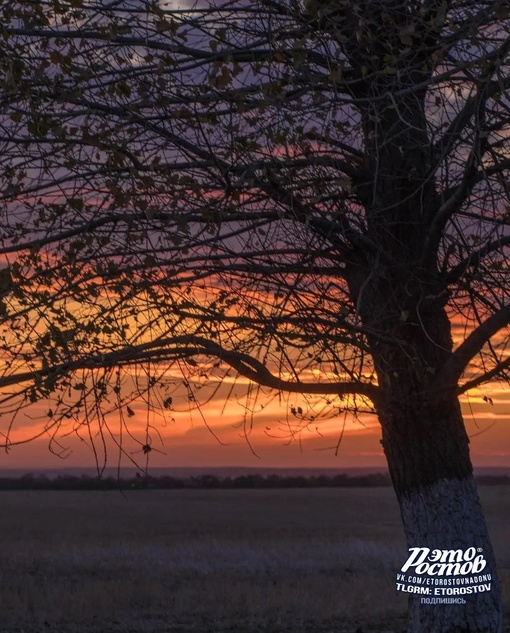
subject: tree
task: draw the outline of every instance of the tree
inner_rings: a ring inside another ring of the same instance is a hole
[[[131,416],[130,399],[145,394],[148,406],[172,407],[172,396],[156,393],[157,385],[178,368],[192,401],[198,397],[192,386],[231,373],[249,379],[260,393],[284,391],[324,397],[330,412],[372,410],[380,419],[384,449],[410,547],[453,549],[482,548],[492,577],[491,591],[468,596],[464,605],[421,605],[419,597],[411,597],[409,628],[412,633],[496,632],[501,630],[501,605],[494,558],[474,479],[458,396],[491,380],[508,380],[510,303],[508,285],[510,129],[510,15],[506,1],[440,0],[233,1],[182,7],[138,1],[50,0],[2,6],[1,35],[2,253],[6,265],[0,273],[3,369],[1,380],[4,414],[47,399],[51,430],[73,418],[79,433],[95,415],[105,433],[104,412],[115,407]],[[291,414],[306,421],[302,407]]]

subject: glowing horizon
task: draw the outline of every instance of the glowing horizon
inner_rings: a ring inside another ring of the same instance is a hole
[[[163,445],[156,431],[152,432],[152,448],[149,467],[242,467],[285,468],[323,468],[386,467],[386,462],[380,442],[380,427],[375,415],[361,414],[358,422],[349,413],[345,417],[345,426],[342,432],[344,414],[317,424],[310,423],[292,439],[292,418],[288,408],[300,398],[292,394],[279,404],[275,400],[254,415],[252,427],[249,417],[243,425],[243,409],[233,399],[224,407],[219,398],[203,408],[204,420],[198,411],[169,414],[166,426],[155,419],[150,422],[158,429]],[[463,396],[461,400],[465,424],[471,440],[470,449],[474,467],[510,466],[510,445],[508,441],[508,411],[510,404],[510,392],[499,385],[492,383],[481,392]],[[95,467],[94,453],[87,445],[88,437],[81,440],[73,434],[65,437],[70,429],[64,429],[57,436],[60,445],[67,448],[64,459],[51,453],[48,447],[49,436],[12,448],[0,458],[0,469]],[[18,428],[18,434],[39,428],[44,412],[42,402],[37,415],[35,408],[23,413]],[[139,438],[146,422],[146,414],[140,401],[131,404],[133,415],[129,422]],[[124,439],[125,449],[129,456],[141,466],[145,466],[145,456],[141,447]],[[107,443],[107,467],[117,467],[118,452],[111,438]],[[123,456],[122,467],[132,467],[129,457]],[[116,427],[115,414],[112,414],[111,429],[115,432]],[[483,399],[483,394],[492,399],[493,404]]]

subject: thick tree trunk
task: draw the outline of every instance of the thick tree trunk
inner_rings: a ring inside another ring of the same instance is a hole
[[[404,528],[409,548],[428,548],[432,550],[458,550],[479,549],[487,563],[483,574],[490,574],[490,591],[462,595],[464,604],[438,604],[438,598],[453,598],[455,594],[435,592],[436,584],[427,585],[435,590],[427,595],[413,594],[410,599],[409,633],[501,633],[501,601],[494,557],[487,528],[474,481],[469,451],[469,444],[455,387],[445,381],[440,383],[441,370],[451,357],[453,345],[448,316],[444,307],[445,289],[433,276],[410,264],[392,269],[379,266],[351,268],[349,280],[353,300],[358,306],[364,325],[372,330],[382,332],[390,342],[368,336],[378,380],[380,396],[376,405],[382,429],[382,442],[396,494],[400,505]],[[408,255],[399,250],[394,257]],[[432,604],[421,598],[435,598]]]
[[[448,317],[442,302],[445,295],[440,285],[436,287],[424,273],[409,266],[407,279],[404,267],[394,271],[380,267],[361,274],[354,268],[350,279],[353,300],[358,301],[364,324],[373,329],[380,328],[392,343],[368,336],[378,378],[380,398],[376,404],[382,429],[382,442],[392,480],[400,506],[404,529],[409,548],[424,548],[465,552],[471,548],[480,549],[486,563],[484,575],[490,574],[490,590],[468,594],[442,593],[439,588],[451,586],[435,584],[436,576],[430,576],[430,594],[410,594],[409,633],[501,633],[501,600],[495,561],[486,524],[473,477],[468,438],[454,385],[438,383],[441,370],[451,357],[453,345]],[[439,603],[439,598],[462,597],[462,603]]]
[[[436,185],[437,160],[429,132],[426,82],[432,77],[437,63],[432,52],[444,47],[441,36],[444,11],[438,6],[399,1],[361,2],[305,2],[305,6],[319,19],[319,26],[337,39],[357,80],[349,83],[362,121],[364,162],[362,172],[353,182],[358,200],[365,210],[364,227],[369,247],[361,249],[356,243],[348,253],[345,274],[353,306],[365,329],[378,380],[378,401],[376,405],[383,432],[383,445],[400,506],[408,547],[454,552],[479,551],[486,563],[483,576],[490,574],[490,590],[464,594],[466,602],[455,604],[430,604],[419,595],[411,596],[409,633],[499,633],[501,629],[501,601],[493,551],[473,477],[467,437],[456,392],[457,375],[448,382],[442,372],[452,356],[453,345],[447,309],[449,289],[441,272],[442,258],[438,247],[448,214],[444,213],[442,188]],[[408,28],[422,45],[419,53],[410,55],[403,46],[402,35]],[[434,599],[443,597],[439,584],[431,584]],[[393,59],[391,73],[387,67],[387,59]]]
[[[439,9],[422,12],[415,3],[362,1],[355,3],[333,3],[327,12],[323,12],[323,28],[341,36],[338,40],[359,79],[352,84],[353,97],[358,98],[363,131],[364,173],[353,182],[359,201],[365,209],[365,230],[370,248],[362,249],[355,245],[349,253],[345,274],[352,302],[366,332],[378,380],[379,396],[376,405],[382,428],[383,445],[400,508],[409,548],[463,551],[480,548],[486,562],[485,574],[491,574],[490,590],[464,595],[464,604],[428,604],[420,594],[410,597],[409,633],[499,633],[501,629],[501,603],[494,556],[473,477],[467,437],[455,388],[457,379],[441,385],[439,379],[454,350],[446,304],[450,293],[440,270],[439,240],[446,217],[436,222],[443,200],[434,178],[433,144],[428,134],[426,92],[422,83],[432,76],[435,63],[430,52],[437,49],[442,28]],[[393,73],[385,71],[386,58],[401,50],[402,30],[412,25],[414,36],[427,42],[421,55],[398,54]],[[425,597],[442,598],[434,592]]]
[[[403,410],[399,410],[398,403],[392,402],[392,407],[380,412],[383,426],[383,442],[392,478],[399,502],[405,532],[409,548],[425,548],[466,552],[470,547],[482,554],[486,564],[481,574],[491,577],[479,585],[490,584],[490,590],[461,595],[451,592],[447,588],[476,585],[457,585],[455,575],[423,575],[431,584],[423,585],[430,589],[428,596],[410,594],[409,633],[499,633],[501,629],[501,601],[495,561],[486,524],[473,477],[468,448],[468,439],[465,432],[457,399],[453,397],[449,406],[443,402],[438,410],[436,404],[409,409],[409,400]],[[466,603],[444,604],[438,598],[458,598]],[[406,572],[412,577],[414,567]],[[468,576],[479,576],[476,572]]]
[[[435,590],[427,595],[410,594],[409,633],[501,633],[501,599],[494,557],[487,528],[474,481],[469,451],[469,442],[455,388],[448,384],[438,384],[438,377],[451,355],[453,345],[448,317],[441,299],[444,295],[440,286],[435,287],[421,271],[414,272],[410,266],[407,280],[404,272],[373,268],[360,274],[353,266],[350,286],[354,301],[358,301],[364,324],[373,329],[379,328],[393,343],[368,336],[378,377],[380,397],[376,405],[382,429],[382,441],[394,487],[400,506],[404,528],[409,548],[428,548],[432,550],[456,550],[480,549],[486,563],[484,575],[490,574],[490,591],[461,595],[465,602],[453,604],[438,603],[440,598],[453,598],[455,594],[435,592],[436,584],[426,585]],[[423,598],[434,598],[431,604]]]
[[[409,633],[498,633],[501,629],[500,594],[490,540],[473,477],[462,479],[444,479],[402,496],[400,500],[402,516],[409,547],[424,546],[431,548],[466,551],[472,547],[481,552],[487,563],[482,572],[469,575],[477,578],[488,576],[487,581],[465,586],[470,588],[490,586],[490,590],[472,594],[452,595],[456,598],[465,600],[465,604],[437,604],[431,599],[429,604],[422,604],[423,596],[411,595],[409,614]],[[434,598],[436,593],[442,598],[451,597],[454,589],[463,589],[463,585],[434,585],[428,585]],[[432,581],[456,580],[460,577],[446,577],[431,576]]]

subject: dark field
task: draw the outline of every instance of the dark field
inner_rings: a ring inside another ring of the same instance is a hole
[[[407,554],[393,491],[389,489],[333,489],[241,490],[189,490],[110,492],[1,492],[0,537],[0,631],[12,633],[185,633],[287,633],[394,632],[405,630],[406,597],[395,592],[395,574]],[[504,583],[506,618],[508,628],[510,596],[510,486],[482,487],[481,493],[497,555],[499,574]]]

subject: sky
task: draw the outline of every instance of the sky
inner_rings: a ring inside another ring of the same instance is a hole
[[[149,420],[154,427],[151,442],[151,464],[158,467],[189,466],[245,466],[269,468],[286,467],[322,467],[326,468],[379,467],[386,465],[380,441],[380,428],[375,416],[363,415],[357,420],[342,415],[318,424],[314,422],[296,432],[296,419],[289,413],[291,406],[302,406],[303,402],[293,397],[281,401],[274,400],[253,415],[253,424],[248,434],[242,400],[237,402],[234,394],[227,407],[223,408],[224,390],[215,399],[200,411],[189,413],[184,410],[169,414],[166,423],[158,414]],[[510,389],[493,384],[462,397],[462,408],[471,444],[472,459],[475,466],[510,466]],[[82,439],[71,433],[70,426],[63,428],[59,441],[62,451],[46,436],[0,453],[0,468],[65,468],[94,466],[95,456],[86,433]],[[17,418],[18,439],[24,439],[34,428],[41,429],[45,422],[45,406],[36,404]],[[119,456],[113,440],[118,439],[116,413],[107,419],[114,437],[106,441],[108,465],[115,465]],[[128,423],[142,435],[147,419],[144,404],[140,402],[132,404],[133,414]],[[126,455],[122,461],[128,466],[131,459],[145,466],[145,457],[138,444],[125,440]],[[192,0],[161,0],[164,8],[185,9],[193,5]],[[96,436],[93,442],[101,453],[102,440]],[[491,398],[492,402],[484,400],[483,396]],[[241,392],[244,384],[240,381]]]
[[[145,402],[139,399],[131,403],[129,413],[123,408],[123,421],[139,441],[134,443],[123,428],[123,467],[146,466],[146,457],[141,446],[148,442],[151,446],[149,467],[186,467],[317,468],[351,469],[357,467],[380,469],[387,465],[382,449],[380,425],[375,415],[363,413],[355,420],[351,414],[338,414],[328,419],[316,419],[322,400],[315,401],[298,394],[277,394],[273,391],[263,389],[257,399],[246,402],[249,380],[229,375],[214,394],[205,387],[194,392],[198,401],[210,400],[199,409],[190,410],[187,390],[182,387],[182,375],[174,369],[164,375],[168,383],[178,385],[175,392],[152,390],[153,411],[148,414]],[[97,457],[100,464],[104,464],[106,447],[106,465],[113,468],[118,464],[119,450],[115,443],[120,439],[120,416],[116,411],[105,418],[107,425],[103,427],[104,445],[97,426],[91,428],[94,452],[87,428],[83,424],[77,435],[73,430],[73,421],[67,422],[59,431],[55,443],[48,433],[37,439],[0,452],[0,469],[47,469],[94,468]],[[502,383],[492,382],[461,396],[461,405],[470,443],[471,457],[475,467],[510,467],[510,387]],[[48,420],[48,402],[37,402],[18,414],[11,437],[13,441],[26,439],[41,431]],[[454,320],[452,332],[455,345],[459,345],[467,334]],[[316,420],[304,422],[290,412],[299,406],[308,417],[315,413]],[[173,397],[172,410],[165,410],[161,403],[171,393]],[[5,431],[7,417],[1,419],[0,431]],[[145,436],[148,423],[150,436]]]
[[[274,400],[255,413],[251,430],[249,417],[243,425],[244,411],[241,398],[236,402],[235,394],[224,408],[222,393],[200,411],[172,411],[164,421],[160,414],[151,415],[150,423],[160,432],[152,431],[150,467],[219,467],[238,466],[264,468],[380,468],[386,465],[380,442],[380,426],[375,416],[363,413],[357,422],[349,415],[310,424],[295,434],[298,422],[289,412],[291,407],[305,404],[294,395],[281,402]],[[461,398],[465,423],[471,439],[471,456],[475,467],[510,467],[510,433],[508,419],[510,407],[510,390],[495,383],[482,390],[476,390]],[[48,436],[13,448],[0,454],[0,469],[45,469],[94,468],[95,458],[85,433],[81,441],[74,433],[62,438],[71,428],[67,427],[61,431],[59,442],[64,451],[59,457],[50,450]],[[18,423],[19,439],[31,429],[43,427],[44,412],[41,406],[33,408]],[[131,429],[143,439],[147,415],[144,402],[134,402],[131,407],[134,414],[128,421]],[[130,459],[145,467],[145,456],[140,445],[124,440],[127,455],[121,460],[125,467],[132,466]],[[117,466],[118,451],[111,440],[107,440],[107,467]],[[112,432],[116,435],[118,428],[118,414],[107,417]],[[94,442],[100,457],[102,443],[96,435]],[[483,400],[484,395],[493,398],[493,405]],[[59,445],[53,444],[52,450],[59,452]]]

